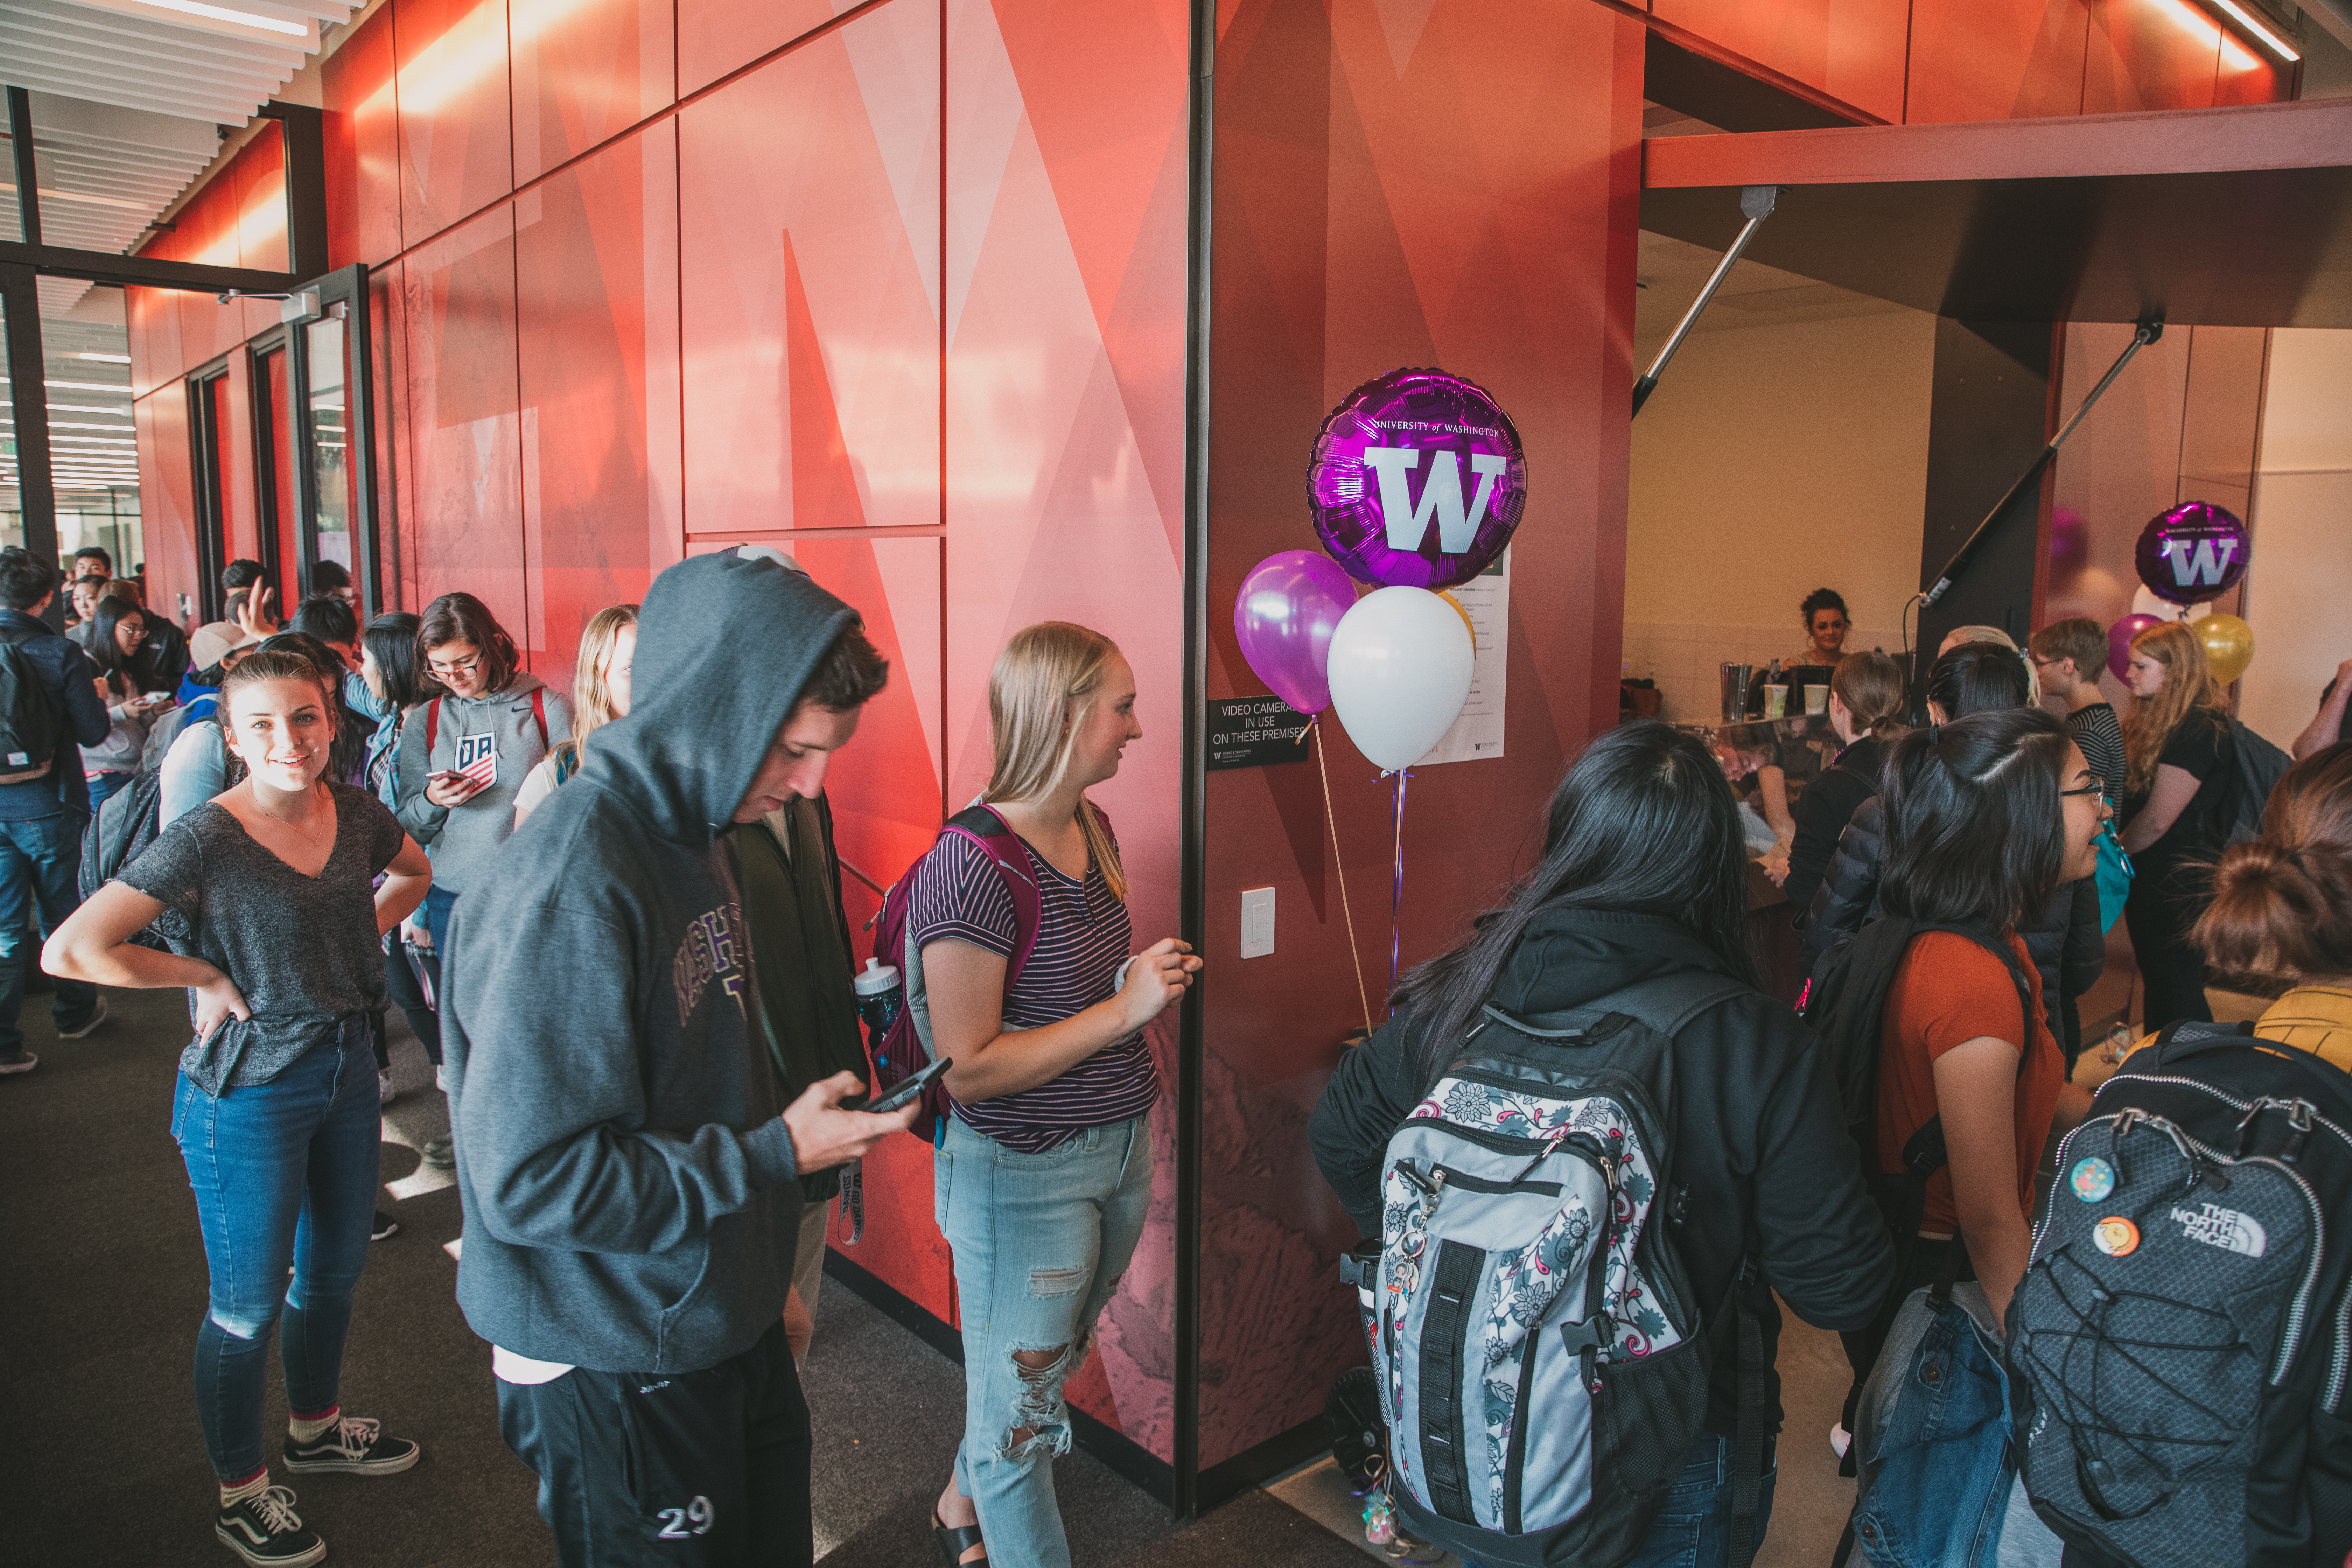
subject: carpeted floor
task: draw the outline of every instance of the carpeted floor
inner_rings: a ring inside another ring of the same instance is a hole
[[[184,1171],[168,1130],[176,1058],[187,1035],[182,994],[108,992],[110,1020],[82,1042],[57,1041],[44,996],[27,997],[23,1027],[40,1067],[0,1081],[0,1489],[11,1521],[0,1561],[30,1568],[134,1568],[235,1562],[210,1531],[212,1481],[189,1394],[190,1360],[207,1282]],[[418,1170],[413,1146],[446,1127],[422,1050],[395,1016],[394,1071],[404,1096],[387,1110],[383,1205],[403,1229],[373,1248],[357,1300],[344,1376],[344,1405],[425,1445],[418,1468],[394,1479],[309,1478],[299,1488],[301,1511],[330,1542],[331,1563],[376,1568],[540,1568],[553,1559],[534,1509],[535,1480],[498,1436],[488,1347],[469,1331],[452,1298],[459,1204],[445,1175]],[[935,1561],[926,1514],[946,1475],[961,1412],[961,1373],[944,1358],[833,1280],[824,1289],[807,1383],[816,1426],[814,1476],[819,1559],[830,1568],[902,1568]],[[1172,1568],[1216,1563],[1340,1568],[1365,1561],[1349,1545],[1263,1491],[1247,1493],[1178,1532],[1160,1502],[1080,1452],[1055,1468],[1076,1563]],[[283,1393],[273,1372],[267,1431],[283,1431]]]

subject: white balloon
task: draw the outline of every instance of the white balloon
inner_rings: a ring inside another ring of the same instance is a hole
[[[1461,614],[1436,593],[1415,587],[1391,585],[1360,598],[1339,621],[1328,646],[1328,672],[1334,711],[1360,752],[1386,771],[1405,768],[1427,753],[1444,734],[1466,701],[1474,676],[1474,646]]]

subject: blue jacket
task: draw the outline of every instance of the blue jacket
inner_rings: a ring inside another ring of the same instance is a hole
[[[111,726],[105,704],[97,693],[98,669],[80,647],[35,616],[0,605],[0,631],[16,637],[32,631],[19,645],[26,658],[33,665],[50,698],[58,749],[48,773],[23,784],[0,785],[0,820],[30,820],[67,813],[89,815],[89,795],[77,746],[102,744]]]

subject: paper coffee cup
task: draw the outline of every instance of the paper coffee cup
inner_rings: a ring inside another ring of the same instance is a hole
[[[1810,683],[1804,688],[1805,699],[1805,710],[1808,714],[1821,714],[1825,712],[1830,689],[1827,685],[1820,683]]]
[[[1767,684],[1763,688],[1765,701],[1764,717],[1769,721],[1785,717],[1789,689],[1786,684]]]

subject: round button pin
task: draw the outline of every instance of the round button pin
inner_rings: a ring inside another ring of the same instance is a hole
[[[2108,1256],[2124,1258],[2136,1250],[2141,1240],[2139,1229],[2132,1220],[2120,1216],[2108,1216],[2101,1220],[2094,1230],[2094,1241],[2098,1249]]]
[[[2116,1173],[2112,1164],[2103,1158],[2093,1156],[2082,1159],[2072,1167],[2069,1184],[2077,1199],[2087,1204],[2100,1203],[2113,1193],[2116,1184]]]

